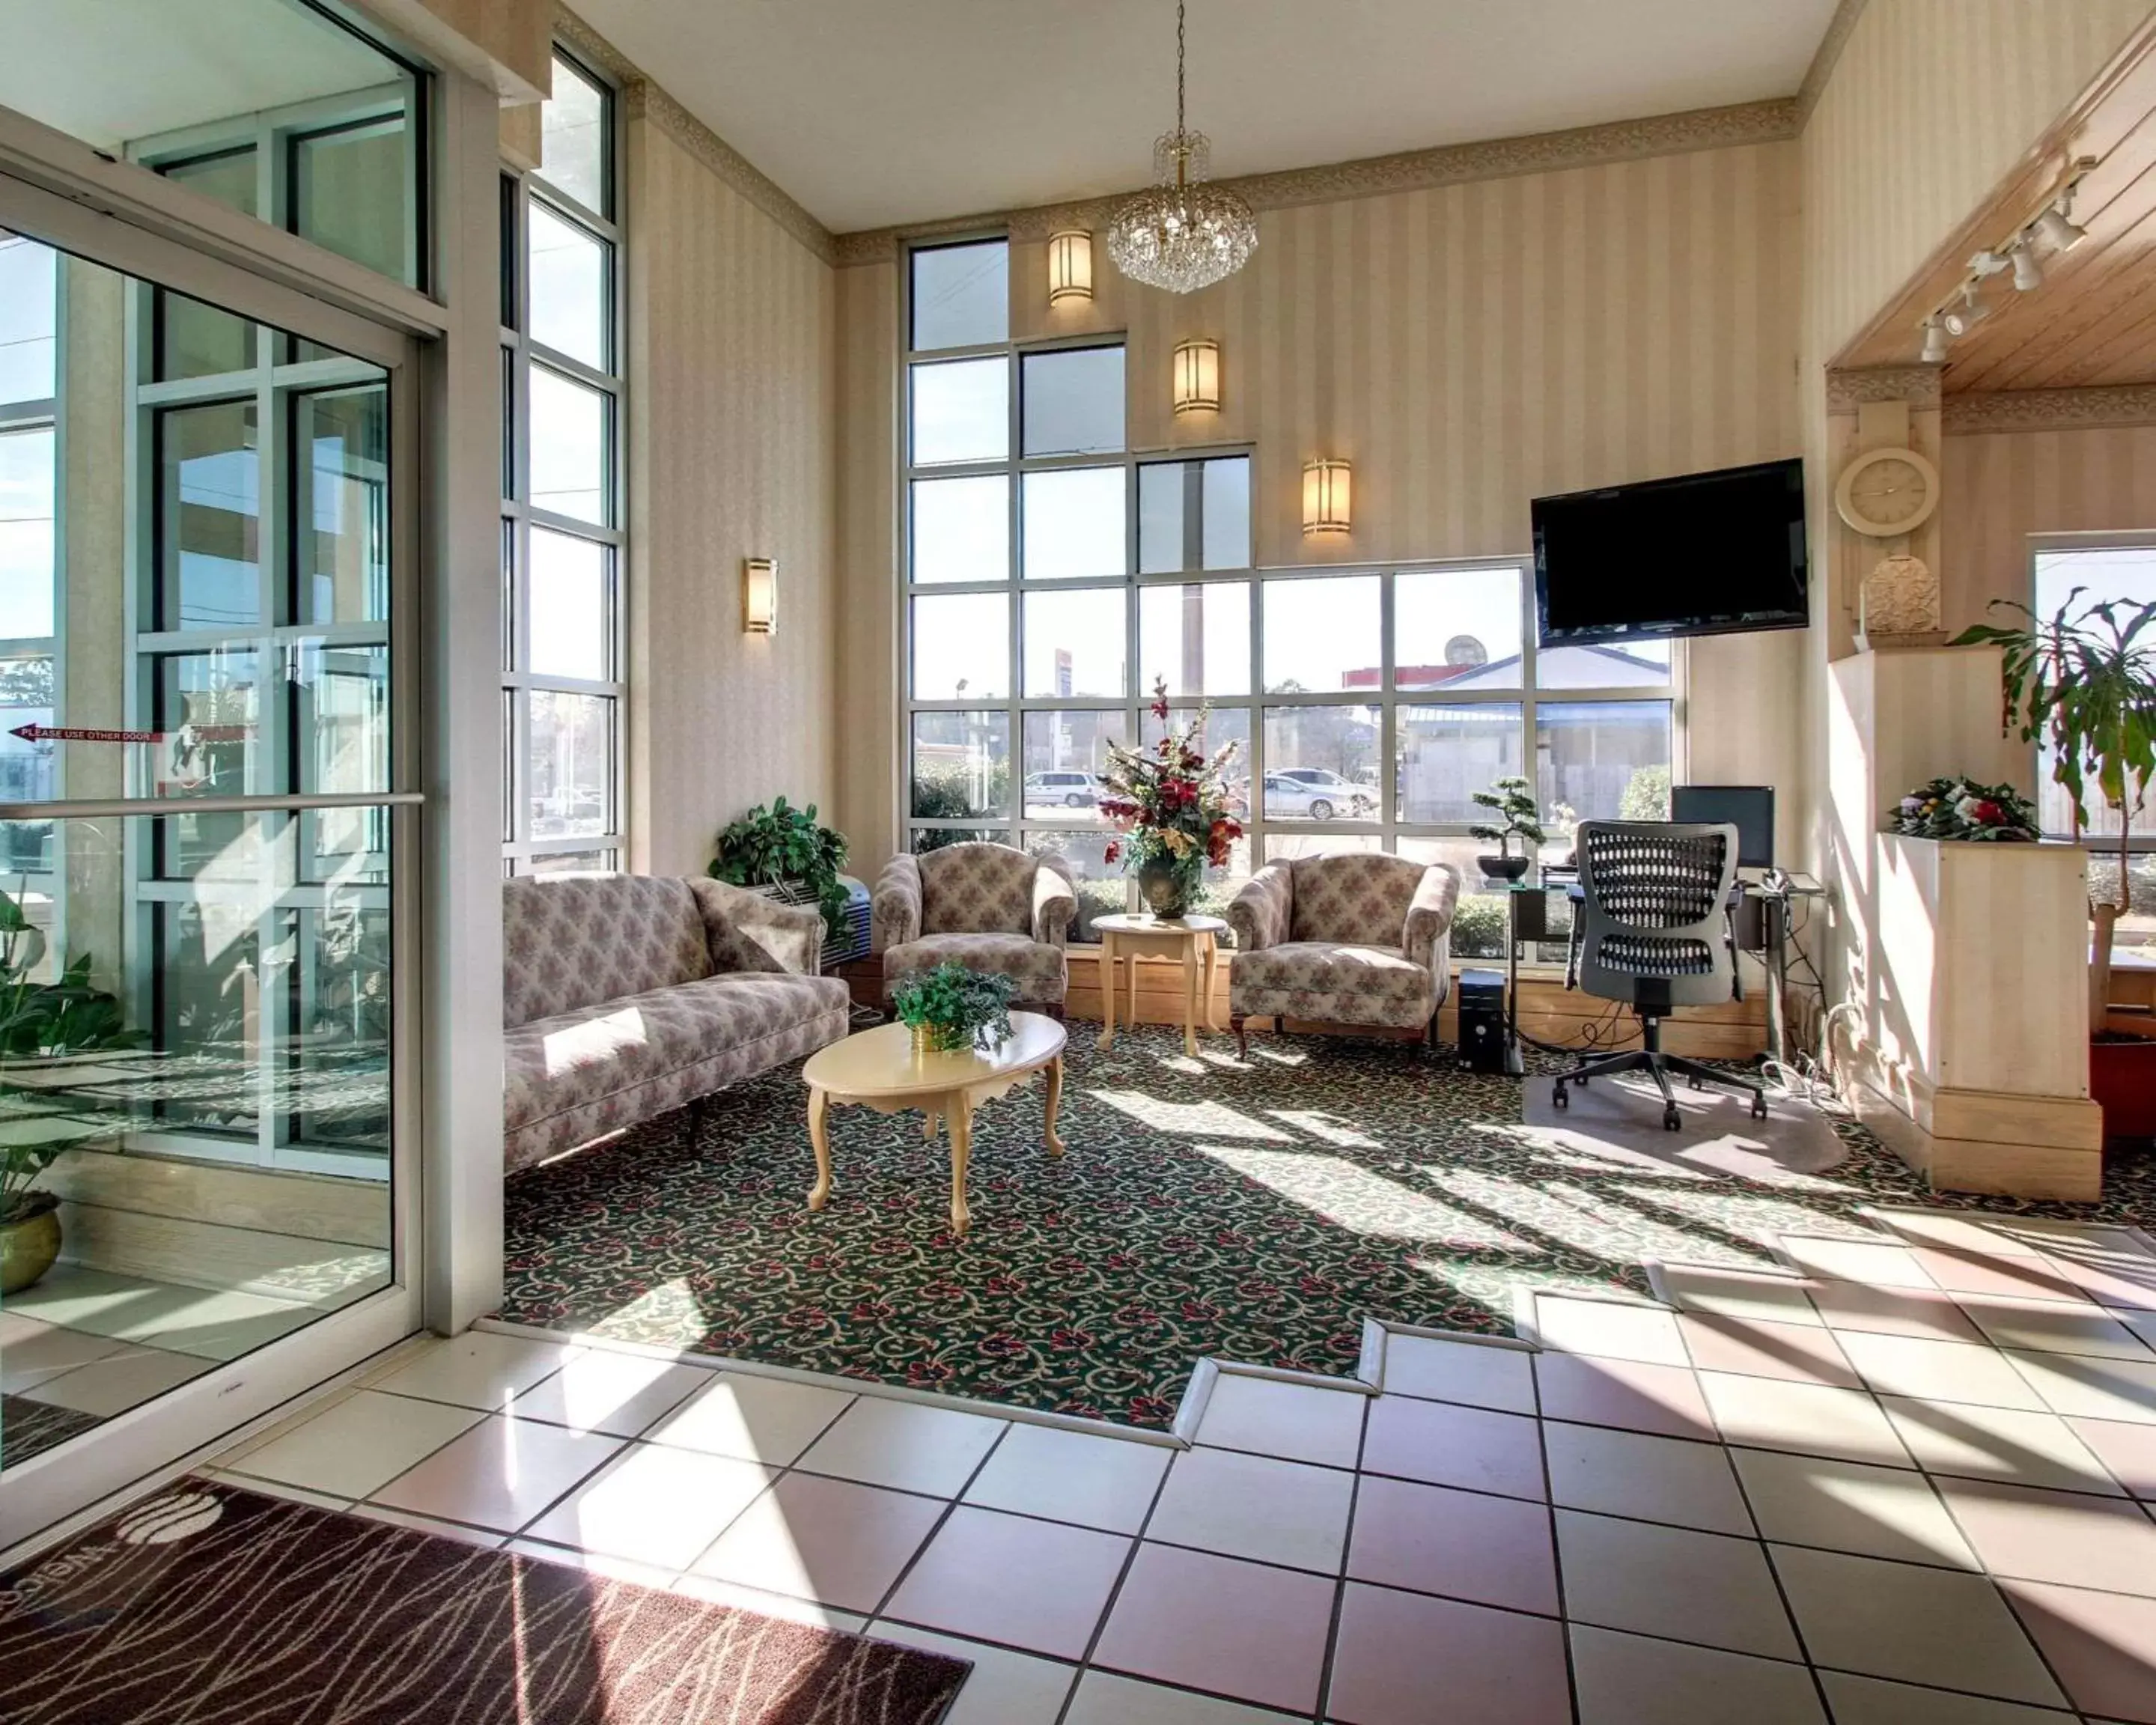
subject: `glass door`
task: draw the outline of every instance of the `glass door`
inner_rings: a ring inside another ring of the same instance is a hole
[[[412,961],[417,863],[414,341],[129,229],[104,258],[44,195],[0,177],[0,1549],[416,1328],[418,968]]]

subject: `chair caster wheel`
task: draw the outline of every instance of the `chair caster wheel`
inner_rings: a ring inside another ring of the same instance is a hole
[[[1663,1118],[1665,1130],[1675,1132],[1681,1129],[1682,1119],[1681,1111],[1672,1104],[1666,1109]]]
[[[1584,1086],[1588,1081],[1586,1075],[1581,1074],[1572,1076],[1571,1081],[1575,1086]]]
[[[1554,1086],[1553,1097],[1553,1106],[1559,1110],[1568,1109],[1568,1097],[1563,1081],[1559,1080]]]
[[[1703,1088],[1702,1081],[1697,1076],[1692,1076],[1688,1079],[1689,1086],[1695,1091],[1698,1091]]]
[[[1763,1096],[1754,1096],[1751,1108],[1751,1115],[1753,1118],[1763,1120],[1768,1117],[1768,1109]]]

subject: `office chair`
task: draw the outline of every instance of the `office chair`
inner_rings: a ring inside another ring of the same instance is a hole
[[[1673,1132],[1682,1125],[1669,1075],[1680,1073],[1696,1088],[1710,1082],[1750,1093],[1753,1118],[1768,1114],[1763,1086],[1695,1061],[1664,1053],[1660,1047],[1660,1022],[1677,1005],[1712,1004],[1730,999],[1735,966],[1725,911],[1738,865],[1738,833],[1734,824],[1589,821],[1578,829],[1578,853],[1584,896],[1579,983],[1589,994],[1630,1004],[1641,1024],[1643,1048],[1599,1057],[1584,1058],[1578,1069],[1556,1080],[1553,1100],[1559,1109],[1568,1106],[1567,1085],[1640,1070],[1652,1074],[1665,1100],[1664,1126]]]

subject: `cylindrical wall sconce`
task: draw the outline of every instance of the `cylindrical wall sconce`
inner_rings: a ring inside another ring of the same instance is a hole
[[[743,559],[742,572],[743,628],[746,633],[767,635],[776,634],[777,562],[771,558],[751,557]]]
[[[1051,236],[1048,243],[1050,300],[1051,305],[1068,301],[1090,300],[1093,298],[1092,237],[1088,230],[1060,230]]]
[[[1178,416],[1198,412],[1218,412],[1220,408],[1220,350],[1218,341],[1203,337],[1187,340],[1176,346],[1173,358],[1173,412]]]
[[[1303,470],[1303,531],[1306,536],[1348,533],[1352,528],[1352,478],[1350,465],[1346,460],[1320,459],[1306,464]]]

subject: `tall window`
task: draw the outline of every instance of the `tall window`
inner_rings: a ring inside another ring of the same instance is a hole
[[[503,178],[505,732],[508,789],[504,854],[511,873],[617,868],[622,844],[622,444],[621,258],[613,91],[586,68],[557,53],[552,96],[542,107],[542,163],[536,172]]]
[[[1099,775],[1110,742],[1158,741],[1147,704],[1156,680],[1165,681],[1175,724],[1209,702],[1208,745],[1239,744],[1236,784],[1250,834],[1207,886],[1216,910],[1259,861],[1349,848],[1383,850],[1454,865],[1471,893],[1478,884],[1472,793],[1502,775],[1532,778],[1559,855],[1578,819],[1666,814],[1676,695],[1667,644],[1535,649],[1528,567],[1523,560],[1256,571],[1251,566],[1251,464],[1246,450],[1206,449],[1150,456],[1125,448],[1123,349],[1112,339],[1019,347],[1008,341],[1008,244],[997,239],[915,249],[909,274],[907,387],[907,808],[912,849],[984,837],[1063,856],[1080,884],[1081,922],[1132,901],[1120,872],[1101,860],[1110,833],[1098,814]],[[1498,950],[1502,901],[1490,895],[1465,905],[1455,947],[1467,955]]]
[[[2091,603],[2107,600],[2133,608],[2156,602],[2156,537],[2139,536],[2103,542],[2081,542],[2038,547],[2034,554],[2034,607],[2040,618],[2054,615],[2076,588],[2084,589],[2072,603],[2076,612]],[[2052,780],[2052,751],[2040,745],[2037,775],[2039,815],[2047,837],[2081,839],[2090,847],[2091,891],[2117,901],[2120,819],[2091,787],[2086,800],[2091,819],[2080,824],[2065,791]],[[2156,948],[2156,797],[2132,819],[2128,844],[2133,855],[2130,909],[2116,926],[2114,948]]]
[[[47,801],[59,795],[54,751],[13,734],[20,726],[52,724],[58,702],[58,611],[55,570],[58,258],[51,249],[28,239],[0,231],[0,799]],[[50,822],[0,824],[0,876],[14,896],[49,908],[53,834]]]

